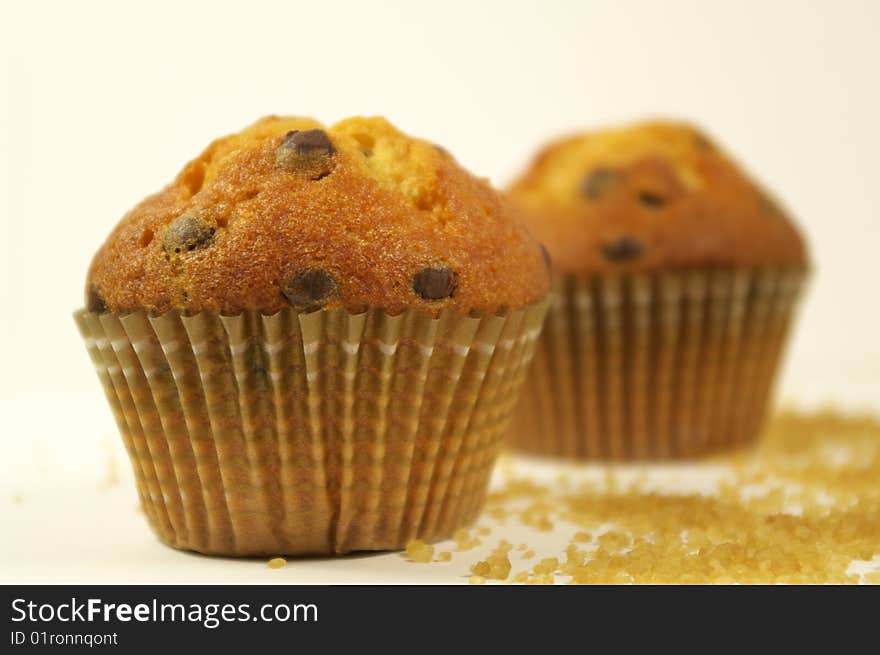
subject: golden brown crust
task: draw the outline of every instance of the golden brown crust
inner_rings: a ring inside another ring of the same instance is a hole
[[[529,169],[511,186],[510,195],[524,208],[527,224],[550,251],[555,273],[579,275],[613,272],[657,271],[662,269],[713,266],[806,264],[806,246],[796,227],[779,205],[700,132],[687,124],[659,121],[572,136],[547,145],[537,156]]]
[[[215,141],[163,190],[141,202],[123,218],[94,257],[86,284],[87,302],[96,309],[120,312],[144,309],[159,313],[172,308],[236,313],[250,308],[269,314],[291,304],[306,311],[320,307],[360,311],[372,306],[394,314],[413,307],[434,313],[446,308],[463,313],[495,313],[533,303],[546,295],[550,280],[539,245],[523,225],[517,208],[485,183],[466,172],[444,150],[402,134],[381,118],[353,118],[326,129],[311,119],[266,117],[241,132]]]

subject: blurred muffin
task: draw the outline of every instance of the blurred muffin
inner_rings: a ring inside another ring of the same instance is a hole
[[[652,122],[569,137],[546,146],[509,192],[524,209],[528,226],[550,251],[554,278],[551,309],[512,431],[514,446],[529,452],[578,458],[644,458],[695,456],[750,442],[758,435],[792,315],[808,267],[805,243],[787,214],[769,194],[746,176],[709,138],[689,125],[671,122]]]
[[[503,197],[461,168],[442,148],[403,135],[381,118],[352,118],[327,129],[311,119],[268,117],[238,133],[215,141],[164,189],[140,203],[124,217],[95,256],[86,279],[86,309],[75,315],[131,456],[141,501],[152,528],[166,544],[202,552],[233,555],[316,554],[402,547],[410,538],[438,539],[473,520],[479,511],[492,465],[543,319],[549,276],[544,255]]]

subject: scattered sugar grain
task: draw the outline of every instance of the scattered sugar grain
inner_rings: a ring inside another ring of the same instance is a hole
[[[557,569],[559,565],[559,562],[557,558],[544,558],[538,562],[540,563],[535,564],[532,570],[534,574],[538,575],[543,574],[553,574]]]
[[[406,553],[410,560],[410,561],[418,563],[429,563],[433,560],[434,552],[434,547],[421,540],[416,539],[407,543],[406,548]]]

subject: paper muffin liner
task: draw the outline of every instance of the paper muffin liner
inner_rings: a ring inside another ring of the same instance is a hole
[[[511,446],[530,453],[579,459],[630,459],[692,457],[733,448],[755,441],[760,432],[791,322],[808,273],[804,267],[779,267],[694,270],[653,274],[560,279],[555,281],[546,322],[510,431]]]
[[[169,312],[155,317],[143,312],[124,314],[78,312],[75,317],[110,404],[132,463],[140,500],[150,525],[162,541],[179,548],[225,555],[320,554],[399,548],[412,538],[436,540],[473,521],[480,510],[492,467],[537,340],[547,306],[547,301],[501,316],[467,317],[444,311],[437,319],[413,310],[394,316],[376,310],[353,315],[343,310],[298,313],[290,308],[269,316],[249,311],[236,316]]]

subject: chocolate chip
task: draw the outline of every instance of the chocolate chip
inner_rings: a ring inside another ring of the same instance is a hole
[[[199,211],[190,211],[179,216],[166,227],[162,235],[162,246],[167,255],[190,251],[209,245],[215,233],[215,228],[203,219]]]
[[[436,265],[421,269],[414,275],[412,284],[415,292],[424,299],[433,301],[451,297],[455,291],[457,284],[457,276],[450,268],[444,265]]]
[[[666,201],[664,197],[651,191],[642,191],[638,193],[638,198],[642,205],[654,209],[662,207]]]
[[[624,236],[611,241],[607,242],[602,245],[602,251],[606,258],[612,261],[626,261],[640,257],[643,251],[643,245],[641,241],[631,236]]]
[[[96,285],[92,285],[88,288],[87,299],[87,308],[89,312],[102,313],[109,311],[106,302],[97,289]]]
[[[551,267],[552,262],[550,254],[546,247],[541,243],[541,249],[543,258],[548,271]]]
[[[621,182],[622,176],[618,171],[608,168],[597,168],[585,176],[581,184],[580,190],[582,195],[591,199],[598,199],[616,185]]]
[[[309,129],[311,130],[294,131],[288,132],[282,144],[282,146],[288,149],[292,149],[297,155],[302,156],[313,154],[318,154],[329,156],[334,155],[334,148],[326,132],[320,129]]]
[[[326,132],[320,129],[290,131],[285,136],[281,144],[276,151],[276,163],[279,167],[303,173],[313,180],[318,180],[329,174],[332,169],[332,160],[335,150]]]
[[[338,293],[338,287],[332,275],[321,269],[306,269],[295,274],[282,288],[282,292],[294,308],[300,311],[311,311],[319,308],[325,304]]]

